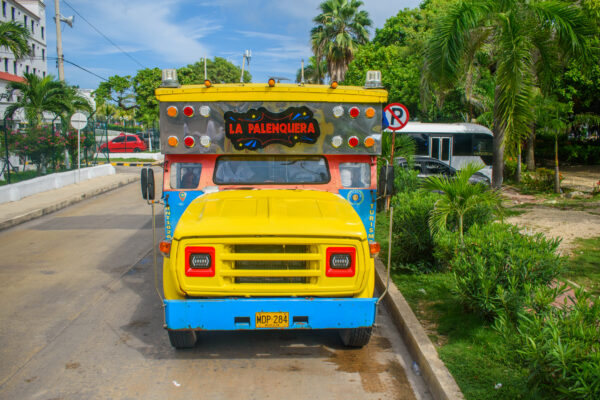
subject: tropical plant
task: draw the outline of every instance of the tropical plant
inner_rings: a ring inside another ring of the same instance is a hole
[[[487,49],[491,57],[490,67],[495,71],[496,84],[494,91],[493,124],[494,140],[493,187],[498,188],[502,184],[505,138],[511,143],[518,143],[528,135],[534,118],[531,108],[536,83],[543,88],[551,81],[559,60],[576,58],[585,63],[589,60],[590,48],[589,41],[593,36],[595,28],[576,3],[559,0],[548,1],[540,0],[462,0],[449,8],[448,12],[442,15],[437,22],[426,52],[425,71],[425,81],[434,82],[441,87],[452,87],[467,74],[478,49]]]
[[[462,244],[463,239],[464,221],[467,213],[484,206],[495,207],[500,207],[500,199],[499,194],[495,191],[482,184],[470,184],[469,180],[471,176],[484,167],[482,164],[468,164],[456,173],[455,177],[445,176],[430,176],[424,181],[423,186],[426,190],[442,192],[442,197],[436,202],[435,206],[430,215],[429,222],[430,228],[434,235],[440,234],[448,229],[448,219],[454,217],[457,219],[459,236]]]
[[[10,82],[6,88],[11,94],[16,91],[20,92],[20,96],[16,102],[10,104],[7,108],[4,115],[5,118],[12,118],[16,111],[23,108],[25,117],[31,127],[35,127],[39,126],[43,119],[43,112],[50,112],[59,115],[70,110],[68,87],[62,82],[57,80],[51,75],[42,78],[32,73],[24,73],[25,82]]]
[[[319,63],[323,58],[327,61],[327,68],[330,79],[336,81],[343,81],[349,64],[352,60],[359,45],[367,43],[369,35],[367,29],[372,23],[366,11],[358,10],[364,3],[359,0],[327,0],[320,4],[321,13],[312,20],[316,25],[311,31],[311,43],[316,59]],[[318,72],[317,81],[322,78]]]
[[[537,116],[538,125],[542,128],[537,131],[542,134],[553,138],[554,144],[554,159],[555,163],[554,184],[554,193],[560,193],[560,179],[558,153],[558,142],[559,136],[566,134],[569,125],[567,117],[571,110],[570,104],[560,102],[553,98],[543,98],[538,101]]]
[[[20,59],[29,54],[31,50],[28,43],[30,37],[30,33],[28,29],[19,23],[12,21],[8,22],[4,22],[0,23],[0,47],[6,47],[14,55],[15,59]]]

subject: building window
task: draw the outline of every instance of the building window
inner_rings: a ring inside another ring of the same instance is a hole
[[[32,19],[31,24],[31,30],[32,34],[35,33],[34,30],[34,22]]]
[[[28,22],[28,18],[25,14],[24,19],[24,27],[27,28]]]
[[[35,57],[35,44],[32,44],[31,47],[31,57]]]
[[[4,63],[4,68],[5,72],[9,73],[8,72],[8,58],[5,58]]]
[[[27,64],[26,67],[25,72],[28,73],[29,73],[29,67]]]
[[[2,1],[2,13],[3,17],[6,17],[6,2],[4,1]]]
[[[46,73],[45,70],[43,73],[43,77],[46,77]]]
[[[42,48],[42,60],[45,60],[45,49]]]
[[[17,75],[17,62],[15,61],[13,61],[13,69],[14,75]]]
[[[15,21],[15,8],[13,7],[11,7],[11,15],[12,21]]]
[[[44,27],[41,27],[41,38],[44,39]]]

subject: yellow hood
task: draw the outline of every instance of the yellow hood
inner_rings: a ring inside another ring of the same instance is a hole
[[[174,233],[174,239],[179,240],[186,237],[277,236],[337,237],[355,238],[366,241],[366,231],[358,215],[349,203],[340,196],[327,192],[304,190],[227,190],[219,192],[207,194],[198,198],[191,203],[183,214]]]

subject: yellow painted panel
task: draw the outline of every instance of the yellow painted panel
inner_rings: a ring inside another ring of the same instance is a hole
[[[155,92],[157,99],[162,102],[196,101],[201,102],[225,101],[229,102],[240,101],[250,102],[255,101],[316,102],[357,103],[387,103],[387,91],[380,89],[366,89],[361,87],[341,86],[333,90],[329,86],[320,85],[278,84],[272,88],[265,84],[219,84],[207,88],[203,85],[189,85],[178,88],[158,88]]]

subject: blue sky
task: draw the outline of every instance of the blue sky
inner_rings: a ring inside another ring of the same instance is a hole
[[[254,82],[266,82],[270,76],[286,77],[293,80],[303,58],[307,60],[311,55],[309,43],[309,32],[313,25],[312,18],[318,14],[318,5],[322,0],[223,0],[216,1],[188,0],[66,0],[76,10],[121,48],[129,53],[137,62],[122,53],[90,27],[86,22],[76,15],[73,29],[62,22],[63,51],[65,59],[84,67],[104,78],[114,75],[134,75],[140,67],[178,68],[204,58],[223,57],[240,67],[245,49],[253,51],[249,69]],[[369,12],[374,28],[381,28],[389,17],[397,14],[400,9],[417,7],[421,0],[363,0],[365,10]],[[66,63],[65,74],[67,82],[91,89],[96,89],[101,79]],[[56,31],[53,17],[55,12],[53,0],[46,0],[48,55],[56,57]],[[60,0],[60,10],[63,17],[75,14],[65,1]],[[58,76],[55,60],[49,59],[48,64],[49,73]]]

